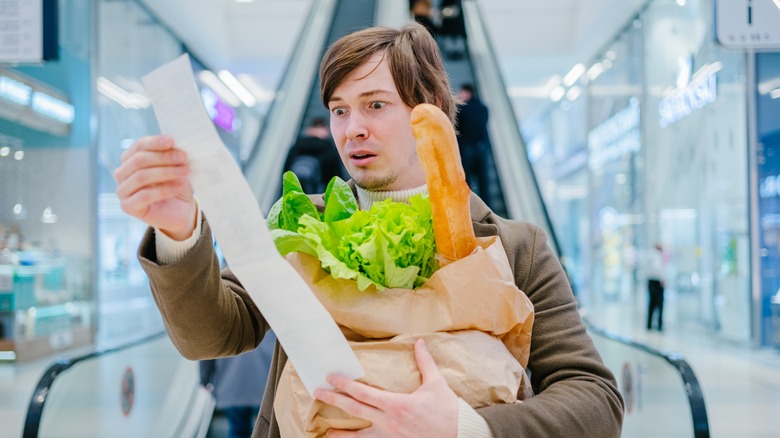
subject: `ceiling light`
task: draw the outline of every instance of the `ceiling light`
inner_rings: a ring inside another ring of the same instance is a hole
[[[605,69],[604,65],[600,62],[594,64],[589,68],[587,72],[587,76],[589,81],[592,81],[599,77],[605,70]]]
[[[564,86],[568,87],[574,84],[582,75],[586,70],[585,64],[578,63],[564,76],[563,81]]]
[[[580,87],[576,86],[569,89],[569,90],[566,94],[566,96],[567,100],[572,101],[576,100],[581,94],[582,90]]]
[[[233,0],[237,3],[250,3],[254,2],[254,0]]]
[[[561,84],[562,79],[560,75],[555,75],[550,78],[545,86],[545,89],[550,90],[552,90]]]
[[[682,7],[683,6],[685,6],[686,2],[686,0],[676,0],[677,4]]]
[[[150,106],[149,98],[140,93],[128,91],[104,77],[100,76],[96,82],[98,92],[112,100],[127,109],[144,109]]]
[[[233,107],[237,107],[241,105],[240,99],[213,73],[207,70],[204,70],[198,73],[198,77],[203,83],[214,91],[220,98]]]
[[[779,88],[772,90],[769,94],[772,99],[780,99],[780,88]]]
[[[566,92],[565,88],[561,86],[557,86],[550,94],[550,97],[551,101],[556,102],[560,101],[562,99]]]
[[[257,101],[253,95],[227,70],[221,70],[218,74],[219,79],[227,85],[234,94],[248,107],[252,107],[256,105]]]
[[[239,74],[237,77],[238,81],[249,91],[258,102],[268,102],[272,101],[275,95],[275,91],[267,89],[257,83],[250,75],[246,74]]]

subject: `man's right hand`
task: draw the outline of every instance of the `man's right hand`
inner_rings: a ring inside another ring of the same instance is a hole
[[[170,237],[180,241],[190,237],[195,227],[197,208],[193,195],[192,186],[187,177],[189,170],[186,153],[182,150],[175,148],[172,138],[165,136],[142,137],[123,153],[120,166],[116,170],[113,175],[118,185],[116,192],[123,212],[140,219],[152,227],[158,228]]]

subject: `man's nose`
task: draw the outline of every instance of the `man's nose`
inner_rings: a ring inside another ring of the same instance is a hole
[[[345,134],[349,140],[364,139],[368,137],[368,131],[365,117],[357,111],[353,111],[350,115]]]

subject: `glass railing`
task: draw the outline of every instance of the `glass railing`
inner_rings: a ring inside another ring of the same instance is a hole
[[[23,438],[42,437],[188,437],[205,436],[214,408],[213,396],[200,385],[197,362],[184,359],[172,344],[165,332],[113,349],[95,352],[72,359],[58,361],[45,372],[32,395],[25,422]]]
[[[625,411],[622,436],[628,438],[651,437],[683,437],[708,438],[710,434],[704,398],[700,386],[693,370],[681,355],[658,350],[588,324],[588,329],[604,362],[614,373],[625,402]]]
[[[546,209],[530,162],[527,157],[527,152],[498,61],[477,1],[473,0],[463,0],[462,5],[463,15],[468,37],[468,48],[475,78],[483,100],[490,103],[489,133],[496,166],[509,218],[527,221],[543,229],[549,238],[550,245],[558,256],[560,252],[552,225]]]

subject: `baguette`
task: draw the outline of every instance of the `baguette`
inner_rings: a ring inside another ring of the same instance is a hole
[[[446,114],[439,108],[430,104],[419,104],[413,110],[410,117],[413,134],[416,140],[418,156],[425,172],[433,218],[433,224],[437,255],[442,266],[472,254],[477,249],[477,242],[472,225],[469,206],[470,190],[467,184],[460,156],[455,132],[452,124]]]

